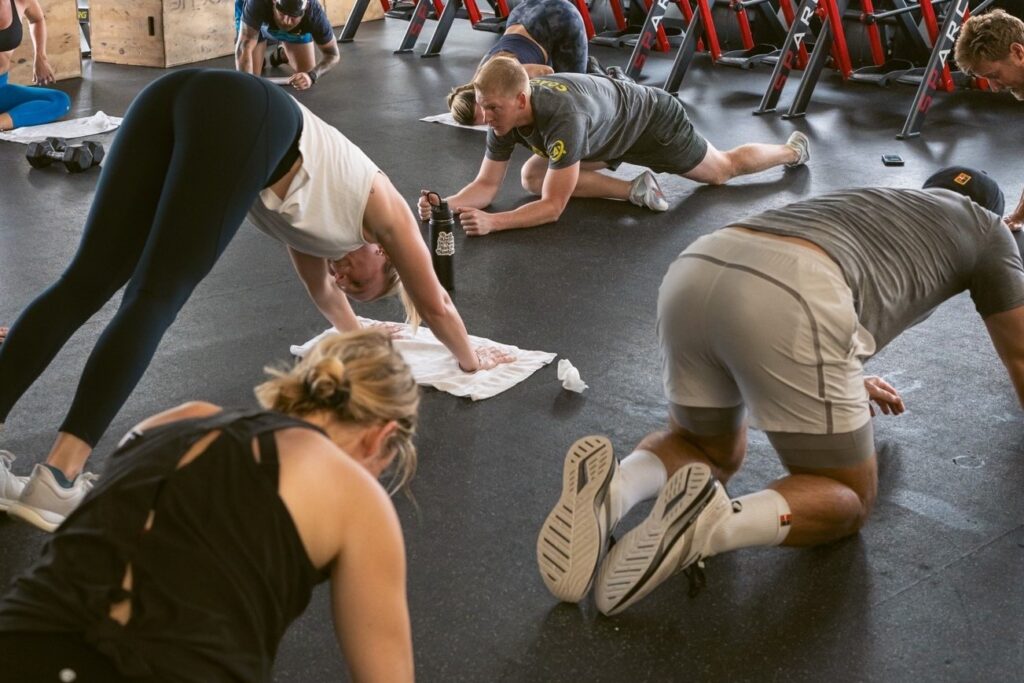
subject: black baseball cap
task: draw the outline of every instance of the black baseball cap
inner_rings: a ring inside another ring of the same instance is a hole
[[[923,185],[923,189],[936,188],[947,189],[969,197],[976,203],[999,216],[1003,215],[1005,202],[1003,194],[997,182],[983,171],[963,166],[950,166],[939,170],[927,179]]]
[[[309,0],[275,0],[274,5],[280,13],[293,17],[303,17]]]

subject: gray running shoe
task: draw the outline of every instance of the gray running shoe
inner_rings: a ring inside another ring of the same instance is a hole
[[[670,207],[653,173],[647,170],[633,180],[630,189],[629,201],[638,206],[642,206],[658,212],[664,212]]]
[[[683,467],[673,475],[662,489],[649,516],[640,524],[624,536],[612,547],[599,572],[595,587],[595,598],[598,609],[606,615],[616,614],[642,599],[667,578],[701,561],[711,533],[720,522],[732,513],[731,503],[723,488],[712,475],[708,465],[698,463]]]
[[[795,131],[788,139],[785,145],[794,150],[800,155],[795,162],[787,163],[785,167],[794,168],[804,165],[808,162],[810,157],[809,150],[809,140],[805,134],[799,131]]]
[[[8,515],[26,522],[40,529],[50,532],[54,531],[79,504],[93,486],[98,475],[84,472],[76,477],[71,488],[64,488],[56,480],[50,469],[41,464],[36,463],[19,499],[8,510]]]
[[[19,498],[29,477],[15,475],[11,468],[16,456],[7,451],[0,450],[0,512],[8,510]]]
[[[564,460],[562,494],[542,526],[537,542],[537,560],[541,576],[548,589],[555,597],[567,602],[577,602],[583,599],[590,587],[605,552],[611,529],[618,520],[612,520],[609,493],[612,480],[617,473],[617,464],[610,441],[602,436],[589,436],[578,440],[570,447]]]

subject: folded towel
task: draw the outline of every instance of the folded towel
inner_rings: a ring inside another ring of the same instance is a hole
[[[467,396],[474,400],[490,398],[508,389],[529,377],[537,370],[553,361],[557,354],[538,351],[523,350],[511,345],[496,343],[490,340],[473,336],[468,337],[474,346],[491,346],[498,347],[514,355],[516,360],[510,363],[501,364],[490,370],[467,373],[460,370],[456,360],[444,345],[427,328],[420,326],[415,335],[411,335],[408,324],[395,324],[403,330],[393,341],[395,347],[409,366],[418,384],[430,386],[457,396]],[[292,355],[302,357],[318,342],[326,336],[338,333],[333,327],[303,344],[289,347]],[[361,325],[373,325],[376,321],[359,317]]]
[[[486,132],[488,128],[487,124],[475,125],[464,125],[456,122],[450,112],[447,112],[442,114],[424,117],[420,119],[420,121],[429,122],[434,122],[456,127],[461,128],[481,131]]]
[[[44,140],[49,137],[58,137],[70,139],[83,137],[108,132],[119,127],[123,118],[109,116],[100,111],[89,117],[66,120],[42,125],[21,127],[10,131],[0,133],[0,140],[15,142],[26,144]]]

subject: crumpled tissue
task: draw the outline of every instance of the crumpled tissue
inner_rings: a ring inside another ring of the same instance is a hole
[[[563,359],[559,361],[557,368],[557,378],[561,381],[564,389],[578,393],[582,393],[588,386],[581,378],[578,369],[574,367],[568,359]]]

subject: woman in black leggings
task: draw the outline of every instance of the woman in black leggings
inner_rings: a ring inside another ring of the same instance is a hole
[[[359,327],[345,294],[367,301],[394,291],[401,275],[413,306],[468,372],[509,360],[494,348],[473,349],[455,307],[437,280],[416,221],[403,198],[359,149],[277,87],[251,75],[219,70],[187,69],[164,76],[144,89],[129,108],[103,169],[77,254],[60,279],[35,299],[10,328],[0,348],[0,423],[74,332],[127,283],[122,303],[89,356],[71,407],[45,465],[36,465],[19,498],[0,502],[9,505],[9,513],[48,531],[57,527],[92,484],[89,477],[77,477],[91,451],[145,371],[160,340],[197,284],[208,274],[251,209],[261,208],[261,227],[275,228],[274,235],[288,244],[297,269],[319,309],[342,332]],[[333,204],[334,195],[353,196],[365,205],[339,237],[337,219],[352,207]],[[286,216],[263,208],[269,201],[311,220],[321,215],[329,225],[290,225]],[[353,191],[344,184],[353,167],[362,168],[365,185]],[[325,163],[341,154],[352,163],[341,170]]]

